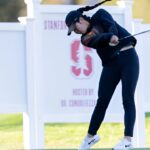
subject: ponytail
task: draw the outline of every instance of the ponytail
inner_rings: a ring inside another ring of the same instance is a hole
[[[77,9],[77,11],[79,11],[82,15],[84,11],[88,11],[93,9],[99,6],[108,1],[112,1],[110,0],[105,0],[92,6],[80,7],[82,8]]]

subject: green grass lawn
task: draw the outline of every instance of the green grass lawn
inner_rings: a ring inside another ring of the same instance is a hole
[[[88,126],[87,122],[83,124],[46,124],[45,127],[45,147],[48,149],[52,148],[53,149],[57,149],[61,148],[65,149],[69,148],[70,149],[77,148],[85,135],[87,131]],[[16,114],[12,115],[0,115],[0,149],[22,149],[23,147],[23,138],[22,115],[20,114]],[[114,146],[123,135],[122,136],[123,130],[123,124],[117,123],[103,123],[101,130],[98,134],[100,134],[101,138],[101,141],[93,148],[110,148]],[[146,115],[146,134],[147,138],[146,145],[148,147],[150,147],[150,113]]]

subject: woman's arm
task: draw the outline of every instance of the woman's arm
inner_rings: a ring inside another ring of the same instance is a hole
[[[105,10],[104,9],[100,9],[95,15],[96,20],[99,20],[100,21],[105,32],[112,33],[117,36],[118,36],[118,31],[116,25],[116,23],[113,18],[111,14]]]
[[[103,33],[99,33],[97,29],[94,28],[90,31],[92,32],[87,33],[86,35],[82,36],[81,40],[83,44],[89,47],[95,48],[100,47],[108,46],[108,44],[112,41],[113,41],[112,39],[114,35],[118,36],[118,32],[116,27],[115,22],[112,17],[108,12],[103,9],[100,9],[100,10],[96,12],[93,16],[94,21],[99,22],[100,22],[101,25],[105,32]]]

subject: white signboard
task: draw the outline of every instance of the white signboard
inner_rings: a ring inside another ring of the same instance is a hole
[[[40,21],[42,46],[38,60],[40,64],[39,71],[39,89],[40,93],[38,97],[39,99],[39,105],[44,109],[40,110],[44,117],[44,122],[85,122],[89,121],[92,112],[97,100],[97,93],[101,71],[102,70],[101,61],[97,55],[95,50],[87,47],[83,46],[80,41],[80,36],[73,34],[69,37],[67,34],[67,28],[64,21],[67,11],[66,13],[58,12],[52,14],[46,13],[41,14],[41,23]],[[121,89],[120,84],[115,92],[106,115],[105,121],[123,121],[123,111],[121,93]],[[123,26],[125,21],[125,14],[121,11],[109,10],[113,15],[116,21]]]
[[[26,80],[25,59],[25,34],[23,26],[22,26],[18,23],[12,23],[8,24],[6,23],[1,23],[0,26],[0,39],[1,43],[0,54],[0,101],[0,111],[1,113],[22,112],[26,110]]]

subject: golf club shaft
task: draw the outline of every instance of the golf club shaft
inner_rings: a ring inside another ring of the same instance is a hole
[[[150,30],[145,30],[147,31],[144,31],[131,35],[124,37],[118,40],[121,41],[128,38],[137,36],[138,35],[144,34],[148,32],[150,32]]]

